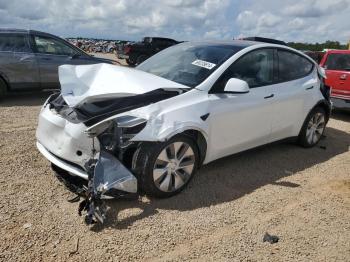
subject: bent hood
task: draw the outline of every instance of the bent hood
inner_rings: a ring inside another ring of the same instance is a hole
[[[100,100],[108,98],[131,96],[146,93],[160,88],[167,89],[189,89],[190,87],[135,69],[120,66],[105,64],[95,64],[93,65],[81,65],[77,66],[71,65],[63,65],[59,67],[59,79],[61,86],[61,94],[68,106],[73,107],[83,103]]]

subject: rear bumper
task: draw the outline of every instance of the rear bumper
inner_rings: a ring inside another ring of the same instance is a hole
[[[334,108],[343,109],[350,109],[350,98],[346,99],[347,98],[331,97],[331,102],[332,100],[333,106]]]

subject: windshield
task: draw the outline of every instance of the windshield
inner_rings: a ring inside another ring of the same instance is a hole
[[[137,67],[137,69],[153,74],[178,83],[191,87],[195,87],[201,83],[210,75],[223,63],[230,57],[243,48],[239,46],[216,44],[203,44],[187,42],[173,46],[153,56]]]
[[[350,69],[350,54],[342,54],[338,53],[340,54],[329,54],[325,65],[327,70],[344,70],[349,71]]]

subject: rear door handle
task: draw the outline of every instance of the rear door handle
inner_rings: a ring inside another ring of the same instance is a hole
[[[310,90],[314,88],[314,86],[313,86],[306,88],[306,90]]]
[[[266,96],[265,95],[264,99],[268,99],[274,97],[274,94],[270,94],[272,95]]]

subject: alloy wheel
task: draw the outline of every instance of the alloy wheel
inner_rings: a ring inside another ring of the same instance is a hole
[[[307,141],[310,145],[315,144],[319,141],[322,135],[325,128],[325,117],[322,113],[318,112],[311,118],[308,124],[306,132],[306,139]]]
[[[164,192],[173,192],[179,189],[185,185],[191,177],[194,169],[195,163],[195,155],[193,150],[190,145],[184,142],[175,142],[168,145],[161,151],[156,160],[154,165],[153,172],[153,179],[155,184],[158,189]]]

